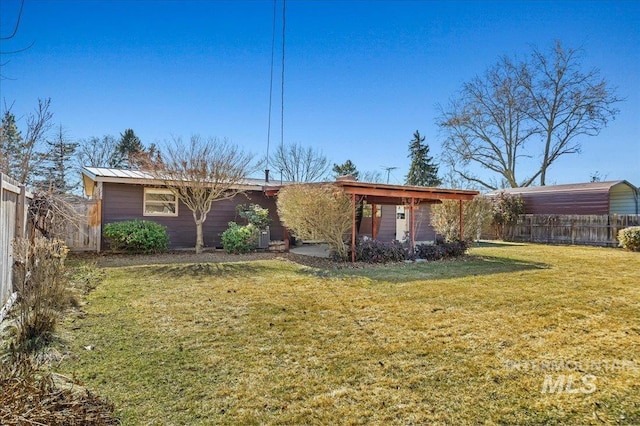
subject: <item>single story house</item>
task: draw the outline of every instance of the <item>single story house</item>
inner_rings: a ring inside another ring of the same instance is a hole
[[[152,220],[167,227],[171,249],[190,248],[195,245],[196,229],[191,211],[166,188],[162,183],[143,171],[106,168],[83,167],[82,174],[85,195],[97,201],[90,215],[90,224],[98,229],[98,250],[107,249],[107,243],[101,239],[102,227],[106,224],[120,221],[138,219]],[[365,206],[359,234],[385,241],[408,238],[412,241],[435,240],[435,232],[429,224],[430,205],[444,199],[471,200],[478,192],[472,191],[359,182],[340,178],[335,182],[356,201],[363,201]],[[240,221],[235,207],[239,204],[254,203],[268,209],[271,220],[270,230],[271,240],[284,240],[289,237],[277,214],[276,200],[277,194],[283,183],[278,181],[267,181],[263,179],[246,179],[241,186],[245,192],[231,199],[214,202],[212,209],[203,225],[204,242],[207,247],[221,247],[221,235],[228,227],[229,221]]]
[[[92,222],[101,228],[106,224],[121,221],[138,219],[151,220],[167,227],[171,249],[190,248],[195,246],[196,230],[192,212],[165,187],[162,183],[143,171],[106,168],[84,167],[82,171],[83,184],[85,195],[98,200],[97,209],[93,213]],[[265,195],[265,188],[274,185],[259,179],[246,179],[243,185],[246,192],[233,198],[214,202],[212,209],[203,225],[204,244],[208,247],[221,247],[221,235],[228,227],[228,222],[235,221],[242,223],[235,208],[239,204],[255,203],[269,210],[271,239],[284,240],[284,229],[277,215],[275,198]],[[107,243],[100,237],[99,250],[107,249]]]
[[[635,215],[640,214],[640,190],[626,180],[567,184],[531,187],[511,188],[490,192],[488,196],[495,195],[503,191],[508,194],[521,196],[524,202],[525,214],[566,215]]]

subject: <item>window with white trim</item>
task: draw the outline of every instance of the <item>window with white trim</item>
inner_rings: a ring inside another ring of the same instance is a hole
[[[178,199],[170,190],[161,188],[144,188],[144,195],[143,216],[169,216],[174,217],[178,216]]]

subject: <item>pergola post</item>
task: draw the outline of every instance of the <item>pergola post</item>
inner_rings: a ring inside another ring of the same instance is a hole
[[[463,241],[464,237],[464,231],[463,210],[463,200],[459,200],[459,237],[460,241]]]
[[[355,193],[353,194],[352,195],[352,223],[351,246],[351,260],[353,264],[355,261],[356,239],[356,197]]]
[[[415,200],[412,196],[410,204],[410,246],[411,250],[414,250],[415,246]]]
[[[372,204],[372,208],[371,206],[372,212],[372,239],[377,239],[378,230],[376,226],[377,224],[377,204]]]

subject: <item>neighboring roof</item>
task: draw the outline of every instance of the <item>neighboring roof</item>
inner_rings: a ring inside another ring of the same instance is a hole
[[[633,199],[639,190],[626,180],[617,180],[615,181],[580,183],[533,187],[515,188],[504,189],[504,193],[521,196],[523,200],[526,214],[561,214],[584,215],[598,215],[611,214],[612,210],[612,188],[623,189],[627,188],[624,192],[624,198],[630,194]],[[486,195],[493,196],[499,194],[502,190],[498,190]]]
[[[501,192],[516,194],[542,193],[557,192],[586,191],[604,191],[608,192],[612,187],[621,184],[625,184],[637,191],[637,188],[626,180],[616,180],[614,181],[579,183],[541,186],[525,187],[499,189],[486,194],[489,195],[497,194]]]

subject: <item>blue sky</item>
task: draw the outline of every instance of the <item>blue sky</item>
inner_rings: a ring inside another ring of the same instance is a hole
[[[548,172],[547,184],[586,181],[596,171],[610,179],[626,179],[640,186],[640,1],[439,2],[435,1],[321,1],[287,0],[284,124],[284,141],[317,147],[336,164],[350,159],[363,171],[395,166],[390,182],[401,183],[409,167],[407,145],[417,128],[426,137],[433,155],[438,158],[443,137],[435,123],[438,104],[446,104],[464,82],[481,73],[502,55],[526,56],[533,45],[545,50],[557,39],[567,47],[582,47],[584,69],[596,67],[626,101],[619,105],[621,113],[599,136],[583,139],[582,154],[563,157]],[[15,50],[35,42],[32,48],[14,55],[3,55],[0,100],[20,116],[34,108],[38,98],[51,97],[56,124],[62,124],[74,140],[109,134],[116,135],[132,127],[145,144],[162,144],[173,136],[188,138],[193,134],[226,138],[261,157],[266,153],[273,1],[127,1],[123,0],[47,1],[27,0],[17,38],[0,45],[0,51]],[[276,60],[271,147],[280,142],[280,72],[278,47]],[[20,3],[16,0],[0,0],[1,32],[6,35]],[[281,40],[279,15],[277,39]]]

